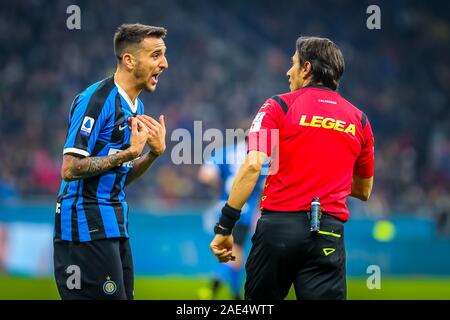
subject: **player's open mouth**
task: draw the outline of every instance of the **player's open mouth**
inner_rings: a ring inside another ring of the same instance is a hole
[[[153,84],[157,84],[159,75],[161,74],[159,73],[152,75],[151,79],[153,83]]]

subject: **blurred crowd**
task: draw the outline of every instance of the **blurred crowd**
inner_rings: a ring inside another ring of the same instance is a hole
[[[373,196],[363,207],[357,200],[349,202],[355,214],[384,216],[396,213],[412,212],[446,219],[450,205],[450,28],[447,10],[437,5],[415,1],[386,1],[381,4],[381,30],[369,30],[366,26],[366,8],[371,3],[346,1],[203,1],[197,0],[139,1],[67,1],[3,1],[0,5],[0,119],[0,198],[11,201],[43,197],[55,198],[60,182],[60,167],[68,123],[68,110],[73,98],[89,85],[112,74],[115,68],[112,37],[118,25],[124,22],[138,22],[166,27],[169,68],[161,77],[156,93],[141,95],[147,114],[156,117],[164,113],[168,127],[168,148],[166,153],[140,181],[129,187],[127,198],[136,198],[144,203],[171,206],[212,199],[215,194],[199,183],[196,178],[199,165],[174,165],[171,161],[171,132],[177,128],[185,128],[193,132],[193,121],[201,120],[203,128],[236,128],[248,125],[266,98],[289,90],[286,74],[298,35],[328,36],[342,48],[346,62],[346,68],[339,90],[342,95],[368,115],[375,134],[376,172]],[[66,7],[75,3],[81,8],[81,30],[68,30],[66,26]]]

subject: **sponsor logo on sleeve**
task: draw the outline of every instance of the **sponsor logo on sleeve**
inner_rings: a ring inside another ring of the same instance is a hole
[[[261,129],[262,121],[266,113],[265,112],[261,112],[259,113],[258,113],[253,121],[249,132],[257,132]]]
[[[80,133],[86,136],[90,136],[95,121],[92,117],[86,116],[85,117],[83,120],[81,128]]]

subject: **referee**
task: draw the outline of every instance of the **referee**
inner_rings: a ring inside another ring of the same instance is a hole
[[[344,224],[350,215],[345,201],[348,195],[367,201],[372,189],[374,170],[374,141],[371,126],[366,115],[342,97],[337,91],[339,81],[344,71],[344,58],[339,48],[329,39],[314,37],[300,37],[296,42],[296,50],[292,60],[292,66],[287,73],[291,92],[271,97],[262,105],[250,128],[248,154],[235,179],[230,196],[214,229],[215,235],[209,247],[221,263],[231,260],[233,239],[231,233],[243,207],[254,187],[267,156],[272,159],[261,202],[262,215],[258,222],[252,241],[252,247],[246,266],[245,299],[284,299],[293,283],[297,299],[346,299],[346,257],[344,243]]]
[[[54,270],[57,287],[62,299],[133,299],[133,266],[128,229],[128,205],[125,199],[124,188],[143,174],[165,149],[165,125],[163,115],[158,121],[144,114],[144,107],[138,96],[142,91],[155,91],[159,75],[168,67],[164,39],[167,29],[139,24],[125,24],[119,27],[114,37],[114,49],[117,60],[117,69],[113,76],[93,84],[75,98],[69,111],[69,128],[66,140],[61,171],[63,181],[58,195],[55,218],[54,247]],[[151,152],[141,155],[146,144],[151,148]]]

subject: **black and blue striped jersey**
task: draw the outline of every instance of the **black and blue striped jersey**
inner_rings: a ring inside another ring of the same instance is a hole
[[[128,206],[125,200],[124,187],[127,175],[133,167],[131,161],[94,177],[68,182],[62,181],[58,196],[55,222],[54,237],[58,239],[83,242],[105,238],[128,237]],[[74,154],[85,157],[94,156],[106,156],[124,150],[129,147],[131,131],[128,125],[128,118],[144,112],[144,107],[138,97],[133,105],[125,91],[114,82],[114,78],[110,77],[92,85],[76,97],[71,106],[69,116],[69,128],[64,148],[63,154]]]

